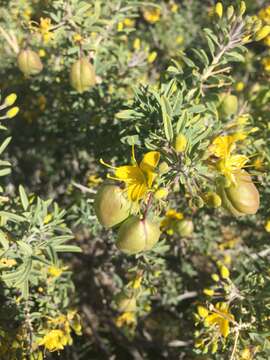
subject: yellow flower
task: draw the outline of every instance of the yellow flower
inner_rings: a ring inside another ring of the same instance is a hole
[[[41,16],[39,26],[39,31],[42,36],[43,40],[45,44],[49,42],[54,36],[54,35],[51,31],[52,26],[51,23],[51,19],[49,18],[42,18]]]
[[[216,327],[222,337],[226,338],[229,334],[230,330],[229,325],[230,321],[234,321],[234,317],[229,311],[229,306],[225,303],[220,302],[216,304],[212,312],[206,317],[204,322],[206,326],[211,326]]]
[[[266,24],[270,24],[270,5],[260,10],[258,15],[260,19],[264,21]]]
[[[124,312],[124,313],[120,315],[115,319],[115,323],[117,327],[121,327],[125,325],[132,325],[136,323],[136,317],[134,312]]]
[[[46,53],[44,49],[40,49],[38,53],[41,58],[46,56]]]
[[[167,197],[169,192],[167,188],[163,187],[160,188],[156,191],[154,195],[157,200],[162,199]]]
[[[153,7],[155,8],[144,9],[143,12],[143,16],[146,21],[152,24],[156,23],[160,19],[161,15],[161,11],[160,8],[159,8]]]
[[[170,5],[172,6],[170,7],[172,12],[174,13],[178,13],[177,12],[179,8],[179,5],[178,5],[174,3]]]
[[[226,280],[227,278],[228,280],[230,276],[230,272],[229,270],[226,266],[222,265],[220,268],[220,274],[222,278]]]
[[[270,72],[270,56],[263,58],[261,62],[263,66],[265,71],[268,72]]]
[[[1,258],[0,261],[0,266],[9,268],[17,264],[16,260],[15,259]]]
[[[217,157],[221,159],[216,163],[216,167],[219,172],[225,176],[233,183],[234,179],[233,173],[238,170],[242,168],[247,164],[248,158],[244,155],[235,154],[235,155],[231,154],[235,147],[235,143],[240,140],[242,140],[247,136],[243,133],[233,134],[235,135],[220,136],[215,139],[210,147],[210,151]]]
[[[260,41],[267,37],[270,33],[270,25],[266,25],[262,27],[255,35],[255,39],[256,41]]]
[[[135,20],[134,19],[126,18],[123,22],[126,27],[134,27],[135,23]]]
[[[197,308],[197,312],[201,318],[206,318],[208,316],[209,312],[210,311],[206,310],[208,309],[202,306],[198,306]]]
[[[136,50],[140,50],[141,46],[141,40],[138,38],[136,38],[133,43],[133,48]]]
[[[177,211],[173,209],[169,209],[166,213],[164,218],[161,223],[161,227],[160,225],[162,231],[167,231],[165,232],[169,235],[173,235],[174,231],[173,229],[173,225],[178,221],[183,219],[184,217],[183,213],[177,212]]]
[[[143,279],[143,276],[138,274],[128,285],[129,286],[131,286],[134,290],[135,288],[135,290],[140,288],[141,287],[141,283]]]
[[[176,138],[175,140],[175,144],[174,147],[177,153],[181,153],[185,151],[187,145],[187,141],[188,142],[186,137],[183,133],[179,133]]]
[[[52,266],[48,268],[48,273],[53,277],[59,277],[62,273],[63,271],[64,270],[55,266]]]
[[[115,177],[109,175],[107,177],[115,180],[122,181],[126,184],[127,188],[128,198],[132,201],[136,202],[144,198],[151,189],[154,181],[157,175],[155,170],[159,162],[160,157],[160,153],[156,151],[151,151],[145,154],[142,159],[140,163],[138,164],[135,157],[134,146],[132,148],[132,165],[128,165],[116,167],[113,167],[105,163],[102,159],[100,160],[102,164],[113,169]]]
[[[244,82],[240,81],[236,83],[235,88],[237,92],[239,92],[244,91],[242,90],[246,87],[245,86]]]
[[[83,38],[82,37],[79,33],[74,33],[76,34],[73,34],[72,38],[75,43],[79,43],[82,42]]]
[[[266,46],[270,47],[270,36],[269,34],[266,38],[265,37],[263,41]]]
[[[43,346],[48,350],[51,352],[57,351],[59,350],[63,350],[65,345],[67,345],[69,341],[68,337],[64,332],[64,331],[57,329],[56,329],[49,331],[38,343],[38,345]]]
[[[264,168],[264,163],[262,158],[256,158],[253,162],[252,164],[256,170],[263,170]]]
[[[220,280],[219,275],[215,273],[216,274],[212,274],[211,277],[213,281],[218,282]]]
[[[121,32],[121,30],[122,32],[124,27],[123,23],[124,22],[119,22],[117,25],[117,31]]]
[[[43,221],[43,222],[45,225],[52,221],[53,217],[54,216],[50,213],[48,213],[45,217]]]
[[[176,41],[177,45],[179,45],[183,44],[184,40],[184,37],[182,35],[178,35],[180,36],[177,36]]]
[[[156,60],[157,56],[157,52],[155,51],[154,51],[150,53],[147,58],[148,63],[150,63],[150,64],[154,62]]]
[[[270,232],[270,220],[268,220],[265,225],[265,230],[268,232]]]

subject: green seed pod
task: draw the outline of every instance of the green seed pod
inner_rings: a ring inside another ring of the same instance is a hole
[[[17,61],[19,69],[23,72],[25,76],[35,75],[41,72],[43,68],[43,65],[38,54],[35,52],[29,49],[25,49],[25,50],[20,51],[19,55],[18,53]]]
[[[72,65],[70,73],[70,83],[72,87],[80,93],[82,93],[85,91],[89,90],[89,89],[96,84],[95,71],[93,65],[85,58],[81,58],[78,60]]]
[[[94,205],[95,212],[97,217],[99,221],[104,227],[109,228],[113,227],[119,224],[125,220],[129,216],[131,205],[119,185],[112,184],[106,183],[101,186],[96,195]]]
[[[189,237],[192,235],[194,228],[193,223],[192,221],[187,219],[182,219],[184,220],[177,221],[174,228],[175,228],[175,231],[182,237]]]
[[[238,109],[238,100],[236,96],[235,95],[227,94],[223,96],[222,97],[220,108],[221,116],[225,116],[226,117],[231,116],[237,113]]]
[[[129,297],[123,292],[121,292],[116,296],[115,301],[117,308],[118,311],[122,313],[125,312],[135,312],[137,307],[136,302],[136,297]]]
[[[125,253],[130,254],[135,254],[144,251],[150,250],[156,244],[159,239],[161,232],[160,233],[159,223],[146,218],[142,220],[135,216],[132,216],[122,224],[119,229],[118,236],[116,244],[117,248]]]
[[[218,192],[222,200],[222,206],[234,216],[242,216],[248,214],[255,214],[259,207],[260,201],[259,197],[259,193],[250,176],[245,170],[241,170],[234,174],[235,179],[235,183],[232,183],[229,187],[218,186]]]

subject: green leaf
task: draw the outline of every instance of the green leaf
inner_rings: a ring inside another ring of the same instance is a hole
[[[11,168],[4,168],[6,169],[1,169],[0,172],[0,177],[5,176],[11,173]]]
[[[2,216],[6,218],[8,220],[15,222],[15,223],[20,222],[26,221],[27,220],[23,217],[19,215],[12,213],[4,211],[0,211],[0,217]]]
[[[19,186],[19,191],[22,204],[25,211],[26,211],[29,205],[29,201],[25,191],[22,185]]]
[[[172,141],[174,136],[173,129],[170,116],[172,114],[172,110],[168,101],[166,97],[165,96],[161,96],[160,102],[162,114],[163,123],[166,139],[170,142]]]
[[[0,149],[0,154],[4,153],[3,152],[6,148],[10,142],[12,138],[10,137],[9,137],[1,144]]]
[[[21,240],[17,242],[18,245],[24,254],[25,255],[29,257],[33,254],[33,252],[32,247],[28,244]]]
[[[82,249],[80,247],[73,245],[61,245],[54,247],[54,250],[57,252],[74,252],[78,253],[82,252]]]

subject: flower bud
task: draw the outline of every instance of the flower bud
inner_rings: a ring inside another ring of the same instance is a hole
[[[15,106],[16,107],[13,107],[7,111],[5,115],[6,117],[11,119],[11,118],[15,117],[18,113],[19,111],[19,107]]]
[[[30,49],[25,49],[27,50],[23,50],[18,54],[17,61],[19,69],[23,72],[25,76],[35,75],[41,72],[43,68],[43,65],[38,54]]]
[[[175,231],[182,237],[189,237],[192,235],[194,228],[193,223],[192,221],[187,219],[182,219],[184,220],[177,221],[175,225],[174,226]]]
[[[95,71],[93,65],[85,58],[81,58],[78,60],[72,65],[70,73],[70,83],[72,87],[80,93],[82,93],[90,89],[90,87],[94,86],[96,82]]]
[[[185,135],[181,133],[179,134],[178,134],[175,140],[175,147],[174,145],[176,152],[180,153],[185,151],[187,144],[187,139]]]
[[[262,40],[263,39],[269,35],[270,33],[270,25],[266,25],[262,27],[255,35],[255,40],[258,41]]]
[[[213,192],[209,192],[205,194],[204,197],[205,202],[207,205],[208,206],[212,208],[217,208],[221,206],[222,202],[221,198],[220,197],[217,193]]]
[[[217,14],[219,18],[222,18],[223,12],[223,6],[221,2],[218,2],[215,6],[215,14]]]
[[[160,233],[159,223],[151,220],[147,218],[141,220],[136,216],[132,216],[122,224],[119,229],[118,236],[116,244],[117,248],[125,253],[130,254],[135,254],[144,251],[151,250],[156,243],[159,239],[161,232]]]
[[[227,12],[227,19],[229,20],[233,17],[234,13],[234,8],[231,4],[229,7],[228,5]]]
[[[259,197],[259,193],[250,176],[244,169],[234,173],[235,182],[230,184],[230,186],[226,187],[219,185],[218,190],[220,196],[222,200],[222,206],[234,216],[242,216],[248,214],[254,214],[258,211],[260,201]]]
[[[245,1],[241,1],[239,8],[239,16],[242,16],[246,11],[246,5]]]
[[[115,301],[117,306],[117,310],[122,313],[125,312],[135,312],[137,307],[136,304],[136,297],[128,297],[123,291],[116,296]]]
[[[95,212],[100,224],[107,228],[113,227],[119,224],[125,220],[129,216],[131,204],[126,197],[122,189],[117,185],[107,183],[109,184],[103,184],[99,189],[96,195],[94,205]]]
[[[159,171],[162,175],[163,174],[167,173],[170,169],[168,164],[164,161],[162,161],[159,166]]]
[[[223,95],[221,102],[220,108],[221,112],[221,115],[226,116],[226,117],[234,115],[238,110],[238,100],[236,96],[235,95],[227,94],[225,95]]]
[[[12,106],[15,102],[17,98],[17,95],[15,93],[11,93],[11,94],[7,96],[4,100],[4,105],[8,106]]]

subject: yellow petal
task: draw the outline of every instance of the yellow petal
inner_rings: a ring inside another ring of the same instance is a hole
[[[139,167],[134,165],[134,166],[127,165],[125,166],[121,166],[116,168],[115,172],[115,176],[120,180],[127,181],[125,180],[130,180],[139,182],[140,183],[144,181],[144,177],[142,172],[139,168]]]
[[[229,334],[229,321],[224,319],[224,320],[220,322],[220,331],[222,335],[222,336],[226,338]]]
[[[153,170],[157,167],[160,157],[160,153],[156,151],[150,151],[144,155],[142,160],[140,164],[140,169],[141,167],[142,171],[155,171]]]

